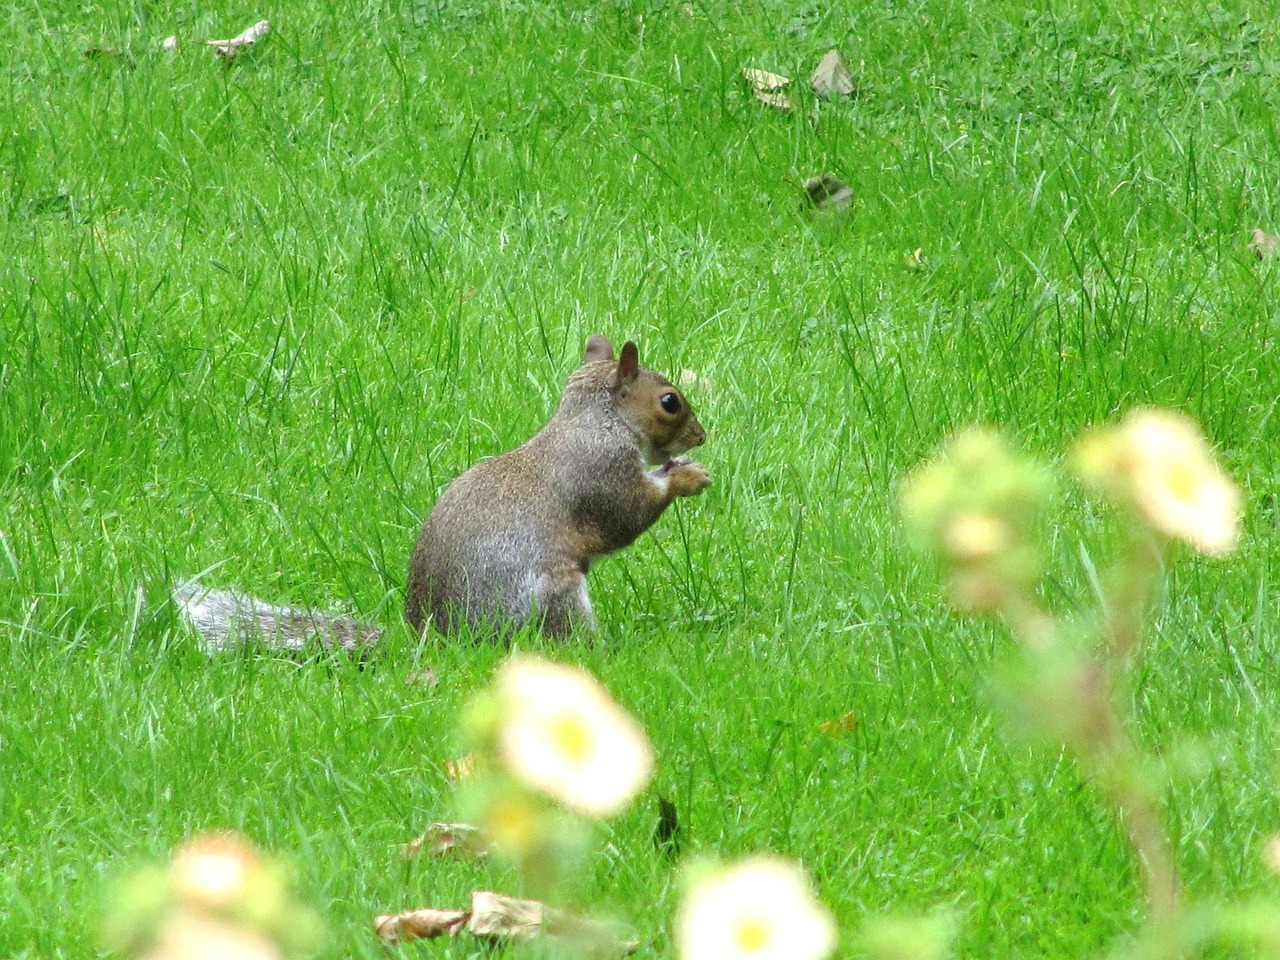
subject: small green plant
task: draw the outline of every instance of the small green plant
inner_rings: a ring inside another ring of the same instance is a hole
[[[974,427],[955,436],[937,459],[918,468],[903,487],[902,508],[916,543],[941,559],[950,593],[961,610],[998,615],[1019,642],[1020,658],[1007,683],[1012,711],[1020,722],[1069,752],[1122,826],[1142,880],[1149,921],[1135,948],[1136,955],[1158,957],[1190,956],[1213,941],[1225,941],[1273,957],[1280,949],[1280,929],[1272,906],[1201,908],[1190,904],[1180,882],[1172,843],[1163,821],[1161,787],[1152,762],[1135,733],[1128,692],[1132,666],[1140,655],[1144,624],[1153,594],[1179,541],[1209,556],[1223,555],[1237,546],[1242,506],[1237,488],[1218,466],[1200,429],[1184,415],[1140,408],[1117,424],[1088,432],[1072,446],[1068,462],[1072,473],[1089,489],[1118,508],[1120,545],[1115,562],[1102,578],[1098,610],[1091,616],[1062,617],[1047,607],[1040,588],[1045,556],[1036,530],[1053,487],[1048,469],[1013,452],[999,432]]]

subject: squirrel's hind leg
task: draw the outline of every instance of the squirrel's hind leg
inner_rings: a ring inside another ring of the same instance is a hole
[[[597,624],[589,597],[586,574],[577,566],[567,566],[548,571],[539,576],[535,585],[533,599],[536,617],[542,632],[549,637],[560,639],[566,638],[577,628],[581,627],[593,633]]]

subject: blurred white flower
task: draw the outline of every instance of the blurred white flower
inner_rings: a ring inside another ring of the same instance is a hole
[[[772,856],[760,855],[744,859],[701,880],[684,898],[678,911],[676,938],[680,960],[820,960],[831,953],[836,943],[836,927],[830,912],[816,899],[800,866]]]
[[[1166,534],[1185,540],[1204,553],[1219,554],[1232,550],[1238,538],[1240,506],[1237,488],[1216,464],[1203,436],[1191,420],[1173,413],[1154,410],[1141,410],[1130,414],[1122,425],[1122,433],[1133,472],[1135,492],[1139,506],[1153,525]]]
[[[260,853],[246,838],[230,832],[195,836],[180,846],[166,866],[143,867],[122,878],[109,900],[103,919],[102,937],[111,951],[136,960],[283,960],[287,956],[310,954],[317,948],[323,930],[318,915],[289,896],[287,880],[280,865]]]
[[[613,701],[604,687],[585,671],[518,654],[507,661],[499,672],[496,683],[499,706],[497,741],[499,755],[512,774],[529,786],[550,795],[579,813],[601,816],[617,813],[649,782],[654,765],[653,751],[641,725]]]
[[[1280,874],[1280,834],[1276,834],[1268,838],[1264,844],[1261,853],[1263,862],[1271,872]]]
[[[195,914],[189,915],[181,914],[168,921],[160,931],[155,946],[142,960],[282,960],[282,952],[270,939],[261,934],[238,925]]]
[[[985,560],[1007,549],[1014,542],[1014,536],[1007,522],[991,513],[981,512],[958,513],[943,531],[943,543],[949,555],[962,562],[971,562]]]
[[[176,892],[186,902],[206,909],[221,910],[232,908],[243,901],[251,885],[261,871],[261,861],[256,850],[241,838],[231,835],[210,835],[191,840],[175,852],[171,869]]]
[[[1086,482],[1129,501],[1160,534],[1185,541],[1204,554],[1219,555],[1234,549],[1239,536],[1241,505],[1238,489],[1217,464],[1203,434],[1191,419],[1173,411],[1142,409],[1131,411],[1116,428],[1087,435],[1077,446],[1075,459],[1078,472]]]

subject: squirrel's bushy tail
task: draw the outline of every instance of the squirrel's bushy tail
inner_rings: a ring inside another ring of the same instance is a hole
[[[380,630],[351,618],[310,610],[269,603],[237,591],[207,588],[194,579],[178,585],[173,592],[174,605],[184,619],[196,632],[202,649],[210,653],[235,649],[246,644],[260,644],[270,649],[297,652],[312,648],[360,651],[376,643],[382,634]]]

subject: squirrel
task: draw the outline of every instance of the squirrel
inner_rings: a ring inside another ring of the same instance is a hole
[[[628,340],[616,360],[611,342],[599,334],[588,339],[582,365],[571,375],[554,416],[531,440],[514,450],[471,467],[448,487],[422,527],[410,565],[405,620],[420,633],[429,621],[446,636],[465,624],[478,633],[502,634],[536,617],[537,626],[549,637],[562,638],[578,626],[595,628],[585,577],[593,559],[627,546],[656,521],[673,499],[700,494],[711,482],[705,468],[680,454],[705,442],[705,432],[679,390],[660,374],[639,366],[637,346]],[[197,633],[201,647],[210,654],[258,641],[270,649],[300,653],[316,648],[363,652],[378,642],[382,631],[354,619],[321,611],[268,603],[238,591],[206,588],[196,577],[178,585],[171,594],[175,609]]]
[[[445,490],[420,531],[409,570],[405,619],[418,632],[430,623],[445,636],[456,633],[463,624],[478,635],[502,635],[531,621],[549,638],[563,638],[578,627],[595,628],[586,575],[594,559],[624,548],[651,526],[675,498],[699,495],[711,482],[706,467],[680,455],[704,443],[706,433],[678,388],[660,374],[640,366],[635,342],[627,341],[616,359],[611,341],[599,334],[589,337],[581,366],[571,375],[553,417],[533,438],[514,450],[472,466]]]

